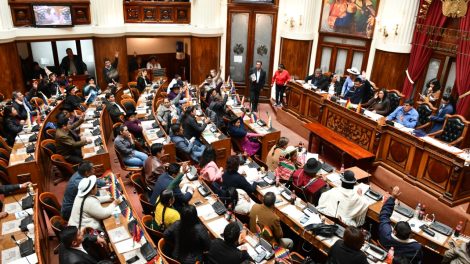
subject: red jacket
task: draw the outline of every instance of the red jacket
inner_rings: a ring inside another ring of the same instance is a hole
[[[302,187],[307,185],[310,181],[313,178],[305,174],[303,169],[299,169],[294,172],[292,176],[293,178],[293,184],[298,187]],[[313,195],[314,194],[326,185],[325,181],[320,177],[318,176],[316,181],[315,181],[311,184],[309,186],[306,190],[306,192]]]
[[[287,70],[283,70],[281,73],[278,69],[278,71],[276,71],[272,79],[272,84],[276,83],[276,85],[284,85],[291,79],[290,75]]]

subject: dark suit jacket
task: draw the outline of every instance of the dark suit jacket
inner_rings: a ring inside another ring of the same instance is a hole
[[[166,172],[159,176],[153,187],[153,191],[151,196],[150,201],[151,204],[155,204],[157,199],[162,191],[165,190],[174,179]],[[175,202],[175,207],[182,206],[180,205],[187,204],[187,203],[192,197],[192,195],[188,192],[183,194],[180,189],[181,188],[177,187],[173,189],[174,196],[176,201]]]
[[[24,104],[20,104],[13,100],[12,102],[12,106],[15,108],[18,113],[18,118],[22,120],[26,120],[27,118],[27,111]]]
[[[206,127],[208,125],[205,123],[203,123],[203,125],[198,124],[194,117],[189,117],[185,119],[182,124],[184,132],[184,136],[188,139],[191,139],[192,137],[199,138]]]
[[[251,258],[247,251],[243,251],[239,250],[236,246],[227,244],[224,240],[219,238],[211,241],[209,252],[207,257],[208,259],[208,263],[213,264],[223,263],[226,264],[237,264],[241,263],[246,260],[251,260]]]
[[[105,66],[103,69],[103,76],[107,84],[112,83],[114,79],[115,82],[119,82],[119,73],[117,68],[118,66],[118,57],[115,57],[114,61],[113,61],[111,66],[108,70]]]
[[[449,115],[453,114],[454,110],[452,105],[450,104],[448,104],[443,107],[441,106],[438,111],[437,114],[430,117],[430,120],[433,121],[433,126],[430,132],[428,133],[432,133],[437,131],[441,129],[443,125],[445,120],[445,117],[448,113]]]
[[[18,184],[12,184],[10,185],[0,185],[0,194],[6,194],[8,195],[10,193],[20,189],[20,185]]]
[[[63,157],[67,159],[71,156],[75,156],[81,148],[82,146],[86,145],[86,141],[81,141],[83,140],[77,141],[75,140],[70,131],[64,131],[63,129],[59,128],[57,128],[55,136],[57,153],[62,155]]]
[[[73,58],[74,63],[77,71],[77,74],[80,75],[84,74],[85,71],[87,71],[87,66],[78,55],[74,55]],[[72,73],[69,74],[70,62],[68,56],[65,56],[62,60],[60,66],[62,73],[67,75],[71,75]]]
[[[18,133],[22,131],[23,127],[23,126],[19,124],[19,120],[17,118],[13,117],[6,117],[3,121],[3,125],[4,127],[3,132],[6,138],[6,140],[9,146],[13,146],[15,141],[15,139]]]
[[[82,251],[76,249],[70,248],[66,248],[61,244],[59,248],[59,263],[62,264],[94,264],[98,263],[94,258],[87,254]]]
[[[137,88],[141,93],[145,90],[146,86],[145,82],[146,80],[147,84],[151,84],[151,81],[147,78],[145,78],[145,81],[143,77],[138,77],[137,82],[137,86],[136,86]]]
[[[121,122],[120,117],[122,113],[121,114],[119,107],[114,104],[107,101],[104,102],[106,103],[104,103],[109,114],[113,122],[113,123],[120,122]]]
[[[324,75],[320,75],[317,79],[317,77],[315,77],[315,74],[311,74],[313,75],[310,75],[305,78],[305,82],[308,82],[310,79],[313,85],[320,89],[324,91],[327,91],[328,89],[328,84],[329,86],[328,79]]]
[[[250,84],[250,88],[253,89],[257,89],[258,91],[262,89],[265,83],[266,79],[266,71],[262,69],[261,69],[260,73],[259,80],[258,82],[254,81],[253,83],[251,80],[251,75],[253,74],[257,74],[257,70],[256,67],[253,67],[249,72]]]

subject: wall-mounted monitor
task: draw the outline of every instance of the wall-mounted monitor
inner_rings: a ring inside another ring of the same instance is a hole
[[[36,27],[72,27],[73,23],[71,9],[71,5],[64,5],[42,4],[33,4],[32,6],[34,17],[34,22]]]

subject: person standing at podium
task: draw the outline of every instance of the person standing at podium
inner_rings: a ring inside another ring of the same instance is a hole
[[[266,73],[267,72],[262,69],[262,63],[261,61],[257,61],[255,67],[251,69],[249,73],[250,79],[250,97],[251,111],[253,112],[257,112],[258,110],[257,106],[258,106],[260,91],[262,90],[266,80]]]
[[[84,75],[82,74],[88,75],[87,66],[84,62],[83,62],[81,57],[77,55],[74,55],[72,50],[71,48],[67,48],[66,50],[67,56],[63,57],[60,66],[62,74],[63,75],[68,75],[66,76],[75,75]]]

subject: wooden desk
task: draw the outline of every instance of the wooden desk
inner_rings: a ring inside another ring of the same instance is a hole
[[[144,228],[144,225],[130,202],[129,195],[127,194],[125,186],[122,181],[121,178],[117,178],[118,183],[122,188],[122,194],[127,201],[128,209],[132,211],[133,218],[135,218],[143,233],[146,241],[151,244],[151,246],[157,250],[156,246],[151,238]],[[120,227],[124,227],[127,231],[132,240],[132,236],[131,233],[128,229],[128,220],[120,212],[119,217],[121,223],[117,224],[113,216],[103,220],[104,227],[106,232],[109,232],[114,229]],[[111,243],[113,249],[117,256],[120,263],[125,264],[126,262],[124,255],[117,252],[116,244]],[[155,263],[162,263],[160,257],[157,255]],[[114,175],[109,171],[104,175],[104,177]]]
[[[321,122],[323,109],[323,102],[327,95],[328,94],[321,94],[311,90],[305,88],[300,84],[296,82],[289,81],[288,84],[287,105],[283,107],[284,110],[292,114],[299,119],[305,122]]]
[[[42,212],[40,212],[38,199],[39,193],[34,196],[33,216],[34,228],[34,234],[28,234],[29,237],[34,236],[34,248],[35,252],[34,254],[40,264],[44,263],[48,263],[46,256],[49,254],[47,229],[43,229],[44,225],[44,221],[42,218]],[[27,238],[25,234],[20,230],[9,233],[3,234],[3,227],[8,222],[16,220],[14,213],[10,213],[6,218],[0,219],[0,232],[2,232],[0,236],[0,251],[1,251],[0,255],[3,255],[3,251],[17,247],[15,243],[10,236],[14,236],[16,240],[20,241]],[[21,207],[18,211],[22,211],[21,206],[21,200],[27,193],[17,193],[5,197],[3,201],[4,204],[3,208],[3,212],[9,204]],[[15,260],[11,259],[5,263]],[[35,189],[36,193],[39,189]]]
[[[216,164],[220,167],[225,167],[226,161],[231,154],[231,143],[230,138],[224,135],[218,128],[216,132],[210,131],[210,127],[216,125],[212,123],[209,123],[206,128],[202,133],[201,136],[205,144],[210,144],[216,152]],[[197,119],[201,119],[200,117]]]
[[[358,164],[358,166],[367,170],[367,167],[371,164],[367,164],[376,156],[374,154],[366,150],[351,142],[346,138],[341,135],[322,125],[318,123],[308,123],[303,126],[310,131],[308,151],[315,153],[320,153],[322,143],[325,142],[334,147],[340,150],[344,163],[344,154],[346,154],[353,159],[354,163],[353,165]]]

